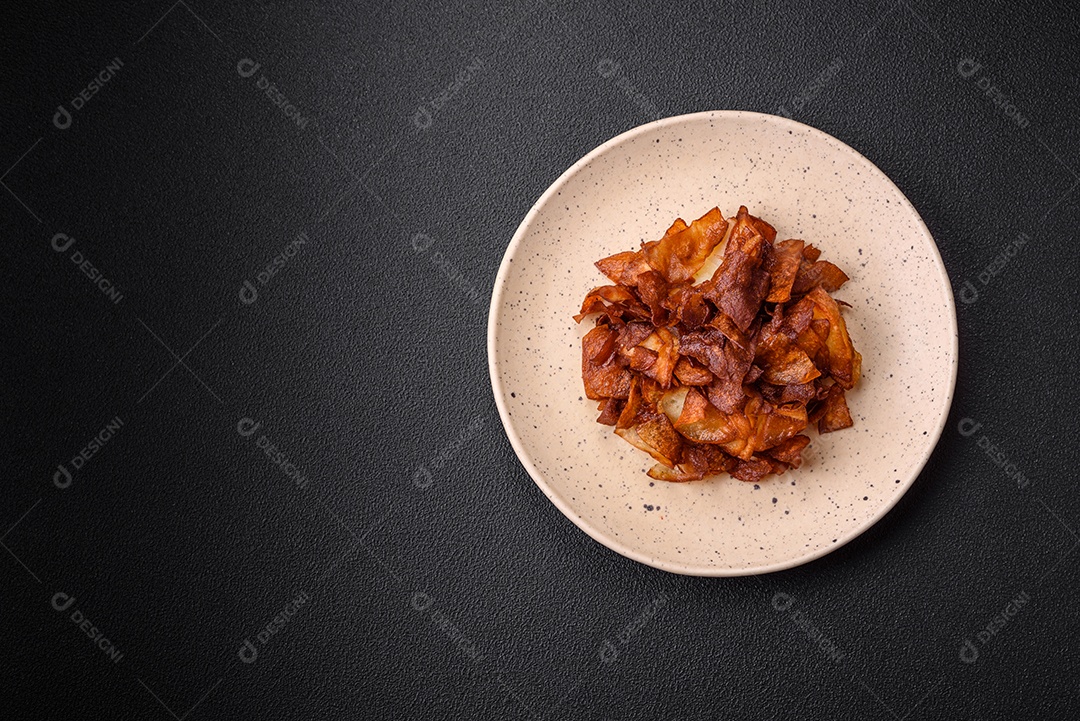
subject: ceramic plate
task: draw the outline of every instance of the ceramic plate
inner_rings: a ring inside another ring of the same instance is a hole
[[[488,325],[488,360],[494,395],[505,430],[520,461],[547,497],[573,522],[600,543],[632,559],[670,572],[706,576],[748,575],[786,569],[824,555],[856,537],[893,507],[919,474],[943,431],[954,388],[958,354],[955,309],[950,283],[933,239],[913,206],[887,176],[856,151],[827,134],[788,119],[749,112],[715,111],[664,119],[634,129],[608,141],[574,164],[543,194],[523,220],[508,247],[495,282]],[[597,404],[583,397],[579,340],[594,325],[591,317],[578,326],[572,319],[589,288],[608,283],[593,265],[596,260],[660,237],[677,216],[692,221],[717,205],[727,218],[742,204],[777,228],[779,238],[801,238],[816,245],[852,279],[833,296],[852,304],[844,313],[850,336],[863,357],[861,382],[847,395],[855,427],[813,438],[800,468],[753,485],[724,476],[688,483],[664,483],[645,476],[655,461],[595,422]]]

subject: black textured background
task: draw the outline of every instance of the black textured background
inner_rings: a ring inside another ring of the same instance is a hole
[[[852,4],[545,2],[458,5],[248,4],[160,0],[99,9],[92,3],[6,5],[0,29],[3,412],[2,580],[0,714],[6,718],[357,719],[1076,718],[1078,695],[1076,378],[1078,358],[1078,15],[1064,3],[937,4],[924,0]],[[520,219],[545,188],[587,150],[650,118],[710,109],[782,110],[862,151],[905,191],[934,233],[957,293],[974,303],[958,302],[962,364],[949,427],[920,479],[889,517],[849,546],[799,569],[758,578],[704,580],[670,575],[626,560],[584,536],[543,497],[515,459],[491,400],[485,353],[486,305],[501,256]],[[117,416],[121,429],[60,489],[53,476]],[[52,118],[117,57],[123,65],[60,130]],[[309,597],[247,664],[237,653],[301,593]],[[257,447],[264,435],[309,479],[301,488]],[[123,294],[115,304],[70,260],[76,250]],[[69,617],[77,609],[123,654],[115,663]],[[308,239],[265,285],[257,274],[302,233]],[[272,83],[306,121],[299,126],[257,86]],[[1028,241],[1001,267],[994,260],[1024,236]],[[246,280],[259,291],[254,304],[239,301]],[[50,243],[61,232],[76,242],[60,253]],[[237,432],[242,418],[262,425],[251,437]],[[979,652],[972,664],[960,659],[965,640]]]

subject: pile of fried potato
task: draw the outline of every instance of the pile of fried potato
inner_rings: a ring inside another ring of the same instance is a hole
[[[822,434],[853,425],[844,393],[859,380],[861,357],[851,343],[838,302],[829,296],[849,279],[835,264],[819,259],[820,251],[802,240],[776,241],[776,229],[741,206],[735,219],[726,220],[717,207],[689,225],[679,218],[659,241],[644,242],[640,250],[618,253],[595,264],[614,284],[594,288],[588,294],[575,321],[596,313],[596,325],[582,340],[582,375],[587,398],[600,402],[598,423],[615,426],[615,433],[659,461],[647,474],[664,481],[693,481],[724,472],[746,482],[798,467],[810,438],[800,433],[813,422]]]

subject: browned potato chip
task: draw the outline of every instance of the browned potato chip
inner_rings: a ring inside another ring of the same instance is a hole
[[[822,414],[817,423],[819,433],[826,433],[854,426],[847,404],[843,387],[838,384],[831,387],[824,401]]]
[[[793,285],[802,262],[804,242],[800,240],[785,240],[778,243],[765,255],[764,266],[770,277],[770,290],[765,299],[767,302],[784,303],[790,299]]]
[[[727,223],[718,208],[714,208],[684,229],[678,229],[679,220],[657,244],[644,246],[642,252],[647,263],[671,283],[681,283],[691,280],[713,250],[723,239],[727,231]]]

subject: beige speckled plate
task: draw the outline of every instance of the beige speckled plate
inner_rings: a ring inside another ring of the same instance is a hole
[[[898,188],[866,158],[829,135],[791,120],[749,112],[715,111],[670,118],[638,127],[601,145],[570,168],[545,192],[522,221],[507,250],[495,282],[488,327],[489,368],[496,403],[513,448],[535,482],[569,519],[599,542],[632,559],[670,572],[706,576],[735,576],[782,570],[818,558],[856,537],[890,510],[918,476],[942,432],[954,389],[958,353],[955,310],[950,284],[935,243],[920,217]],[[853,305],[844,313],[852,340],[863,356],[863,380],[847,395],[856,427],[812,439],[801,468],[755,485],[726,477],[672,485],[645,476],[653,460],[595,422],[597,405],[584,398],[580,370],[580,337],[594,325],[588,318],[579,327],[572,319],[588,289],[607,282],[592,264],[598,259],[660,237],[677,216],[692,221],[714,206],[731,216],[741,203],[776,227],[780,238],[799,237],[817,246],[852,278],[835,296]]]

